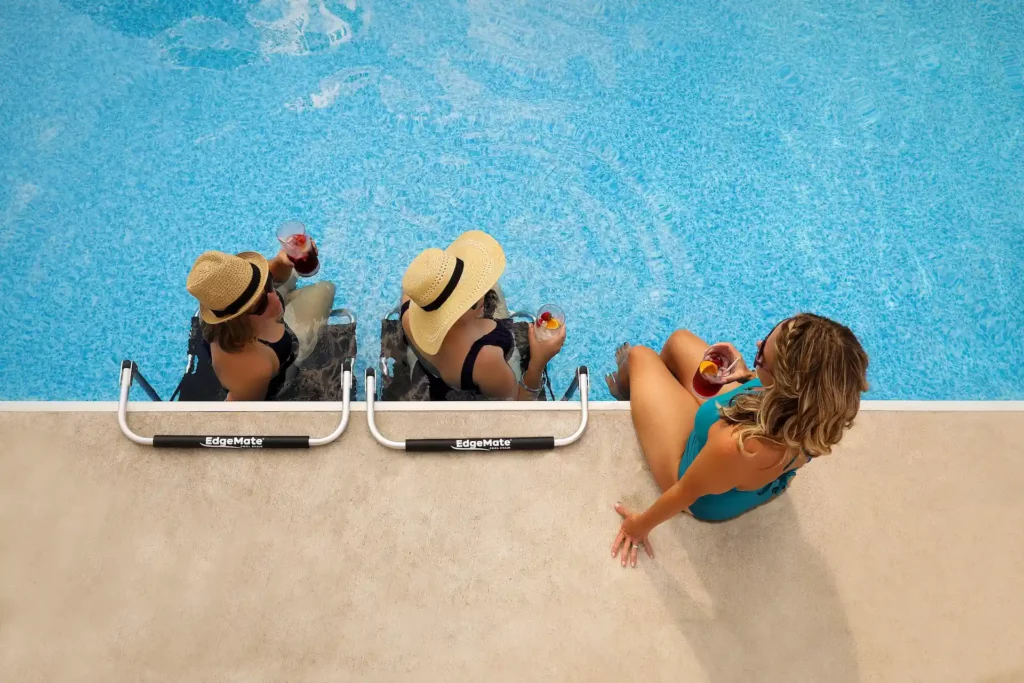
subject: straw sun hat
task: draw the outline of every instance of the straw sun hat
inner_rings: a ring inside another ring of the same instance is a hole
[[[432,355],[438,352],[447,333],[459,317],[463,315],[495,285],[503,272],[506,262],[503,250],[494,238],[482,231],[470,231],[461,235],[446,249],[431,248],[420,253],[412,262],[405,273],[402,284],[403,292],[412,299],[408,314],[411,333],[417,345],[426,353]]]
[[[199,301],[201,318],[207,323],[214,324],[225,322],[244,314],[262,297],[269,272],[267,258],[256,252],[244,252],[234,255],[216,251],[207,251],[197,258],[187,279],[187,290]]]

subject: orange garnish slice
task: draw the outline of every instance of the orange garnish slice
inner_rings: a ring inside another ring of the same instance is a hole
[[[719,366],[711,360],[705,360],[700,363],[699,370],[701,374],[710,376],[717,375],[719,371]]]
[[[561,326],[558,320],[552,317],[546,321],[545,325],[547,329],[553,330],[557,329]]]

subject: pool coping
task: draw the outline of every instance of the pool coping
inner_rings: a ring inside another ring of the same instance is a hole
[[[306,412],[337,412],[342,410],[342,402],[165,402],[133,401],[128,404],[131,412],[269,412],[273,413]],[[527,402],[451,402],[441,403],[419,402],[388,402],[374,401],[374,412],[554,412],[579,410],[579,401]],[[878,412],[1024,412],[1024,401],[1012,400],[998,401],[924,401],[902,400],[867,400],[860,403],[863,411]],[[0,401],[0,412],[28,412],[51,413],[82,412],[117,412],[118,401]],[[630,403],[615,401],[589,401],[589,410],[595,412],[628,412]],[[366,401],[353,401],[350,408],[354,412],[366,412]]]

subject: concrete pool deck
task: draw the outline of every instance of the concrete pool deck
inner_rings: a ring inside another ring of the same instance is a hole
[[[704,524],[682,515],[651,534],[657,558],[625,571],[607,553],[618,522],[611,503],[649,504],[657,493],[637,447],[627,412],[594,412],[583,440],[565,449],[537,454],[409,455],[373,444],[362,412],[354,412],[348,432],[330,447],[298,452],[162,452],[127,442],[110,412],[0,413],[0,675],[3,681],[672,681],[1024,681],[1021,622],[1024,568],[1024,413],[863,413],[838,453],[803,470],[782,498],[731,523]],[[377,422],[391,437],[492,433],[500,420],[503,436],[571,432],[579,418],[573,413],[380,413]],[[333,413],[130,413],[129,422],[139,432],[328,433],[337,421]]]

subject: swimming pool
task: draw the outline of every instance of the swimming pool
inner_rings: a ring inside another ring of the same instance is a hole
[[[360,315],[358,371],[376,361],[380,317],[394,304],[404,267],[425,246],[444,246],[465,229],[487,229],[506,247],[509,264],[502,284],[514,308],[557,302],[567,311],[570,338],[552,370],[560,388],[580,362],[592,367],[597,398],[608,398],[598,373],[608,370],[618,341],[659,345],[676,327],[688,327],[712,340],[733,340],[746,352],[779,318],[805,309],[849,323],[872,356],[870,399],[1022,399],[1024,393],[1024,6],[1017,2],[568,2],[487,0],[380,3],[326,0],[7,0],[0,5],[0,270],[5,340],[0,346],[0,399],[113,400],[119,359],[134,358],[161,394],[169,394],[183,370],[187,324],[195,305],[183,286],[193,258],[205,249],[273,251],[275,225],[290,218],[305,222],[321,247],[321,277],[338,283],[337,302]]]

